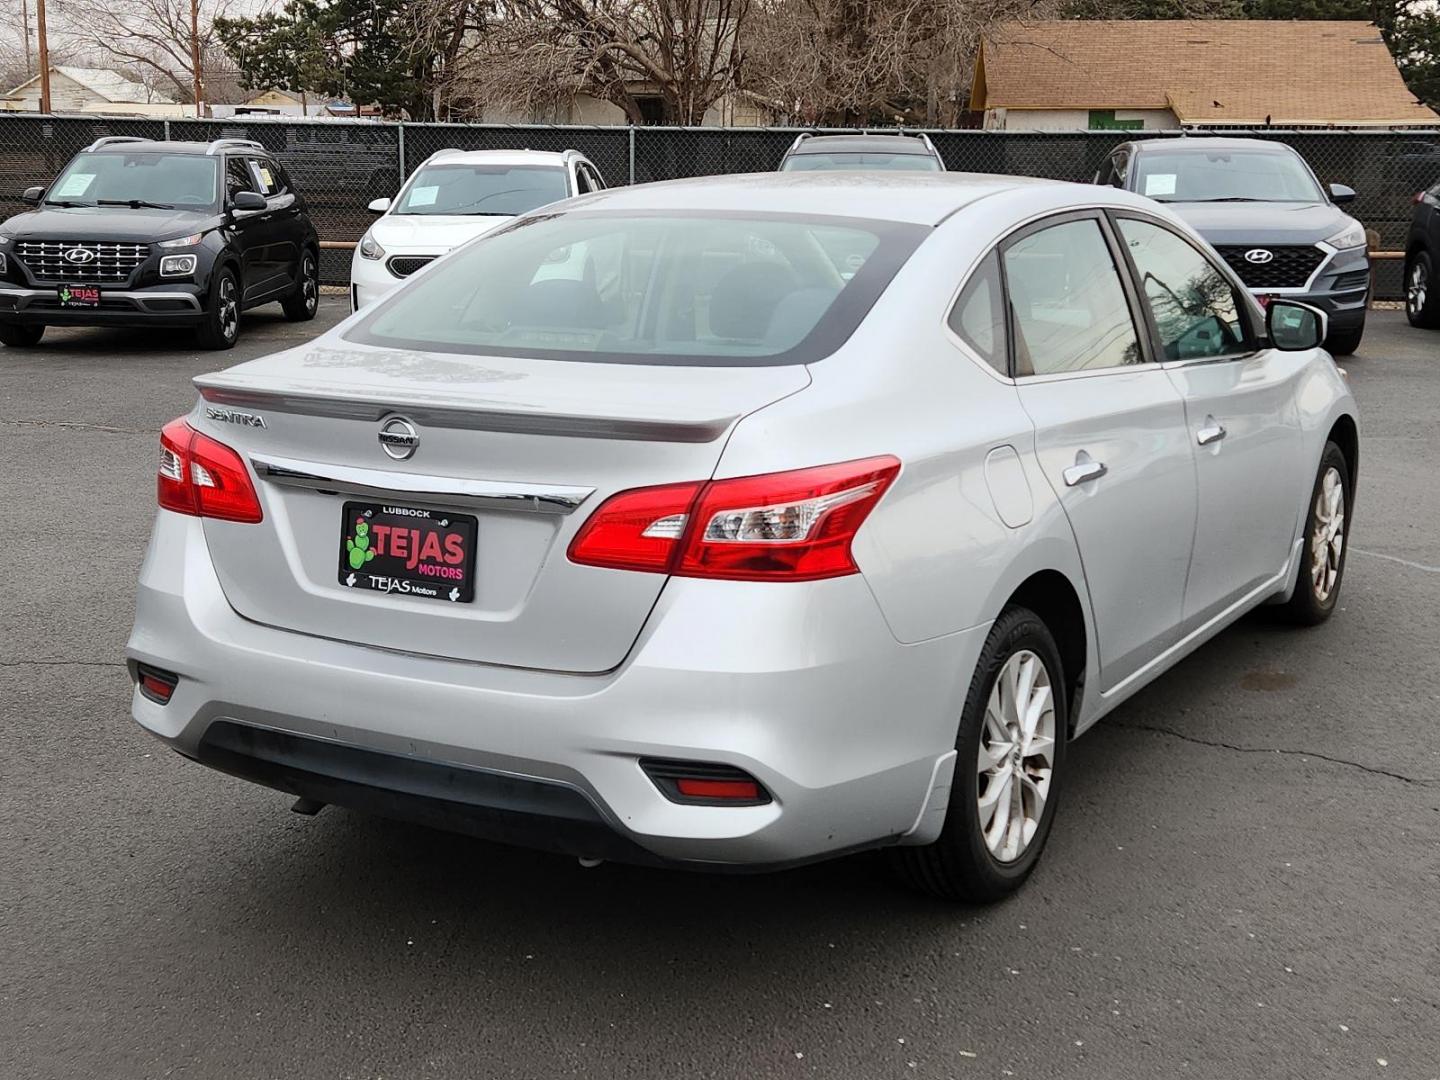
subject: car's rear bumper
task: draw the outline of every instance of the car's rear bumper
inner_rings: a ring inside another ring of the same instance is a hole
[[[742,869],[785,865],[869,846],[933,839],[945,811],[959,709],[988,627],[982,626],[912,646],[895,642],[862,578],[784,585],[672,579],[627,662],[611,673],[587,676],[504,668],[380,650],[291,633],[245,621],[224,600],[198,521],[161,511],[142,573],[128,658],[181,676],[170,703],[162,706],[135,692],[132,709],[138,722],[187,757],[298,795],[507,841],[597,857]],[[755,776],[772,796],[764,806],[705,806],[671,803],[638,764],[649,757],[726,764]]]
[[[181,285],[133,290],[113,290],[102,288],[101,306],[94,308],[61,307],[58,297],[58,288],[31,288],[6,284],[0,286],[0,321],[19,324],[91,326],[122,326],[193,325],[204,319],[203,305],[197,289]]]

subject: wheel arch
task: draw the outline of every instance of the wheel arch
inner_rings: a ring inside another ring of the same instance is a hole
[[[1336,444],[1345,458],[1350,475],[1349,479],[1352,489],[1352,496],[1357,483],[1359,459],[1359,445],[1358,428],[1354,417],[1348,414],[1342,414],[1333,422],[1326,439]]]
[[[1074,733],[1082,702],[1090,650],[1084,606],[1079,592],[1066,574],[1056,569],[1043,569],[1031,574],[1011,593],[1004,606],[1019,606],[1030,610],[1044,622],[1054,638],[1060,653],[1067,698],[1067,714],[1069,733]]]

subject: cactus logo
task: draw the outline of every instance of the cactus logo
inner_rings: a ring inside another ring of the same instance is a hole
[[[375,556],[375,552],[370,546],[372,539],[369,525],[362,516],[356,519],[353,537],[347,537],[345,542],[348,564],[354,570],[360,569]]]

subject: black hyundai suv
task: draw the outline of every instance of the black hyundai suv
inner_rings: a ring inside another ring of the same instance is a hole
[[[207,143],[154,141],[106,136],[77,154],[48,188],[30,187],[23,197],[38,208],[0,222],[0,342],[14,347],[38,344],[47,325],[192,326],[204,348],[225,349],[236,343],[242,310],[277,300],[290,321],[313,319],[319,302],[318,239],[304,202],[279,163],[258,143],[231,138]]]

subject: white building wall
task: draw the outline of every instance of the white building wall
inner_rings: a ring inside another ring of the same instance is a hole
[[[1015,131],[1026,130],[1042,131],[1089,130],[1089,109],[1062,110],[1040,109],[991,109],[986,112],[986,129]],[[1168,109],[1150,110],[1115,110],[1116,120],[1141,120],[1145,130],[1177,130],[1180,125],[1174,113]]]

